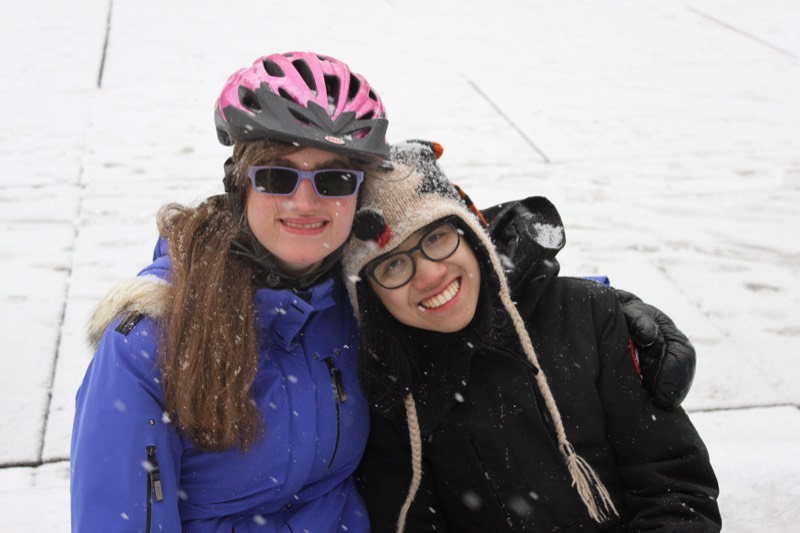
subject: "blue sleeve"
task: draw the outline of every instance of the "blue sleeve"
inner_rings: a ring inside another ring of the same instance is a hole
[[[178,487],[182,446],[181,439],[165,417],[156,361],[156,327],[150,320],[145,318],[127,336],[115,331],[116,322],[104,334],[77,394],[71,453],[71,512],[73,532],[110,532],[181,531],[178,509]]]

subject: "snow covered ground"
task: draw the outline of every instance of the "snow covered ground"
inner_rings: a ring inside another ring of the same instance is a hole
[[[227,75],[265,53],[302,49],[323,52],[348,62],[379,90],[390,112],[390,141],[428,137],[445,145],[444,168],[482,206],[534,193],[550,197],[561,210],[570,243],[560,258],[565,274],[603,274],[669,313],[694,342],[700,359],[695,385],[685,406],[707,442],[719,479],[725,532],[796,531],[800,490],[800,207],[800,4],[795,0],[560,0],[456,0],[309,1],[291,0],[207,2],[138,0],[6,1],[0,21],[0,95],[6,103],[0,132],[2,251],[0,258],[0,338],[6,339],[0,376],[0,510],[3,532],[69,531],[69,447],[74,394],[91,355],[83,342],[85,321],[92,304],[114,283],[134,274],[149,261],[156,234],[154,214],[167,201],[193,202],[221,190],[222,164],[228,150],[216,143],[211,107]]]

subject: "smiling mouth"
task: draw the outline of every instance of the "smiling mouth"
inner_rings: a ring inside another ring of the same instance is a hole
[[[321,228],[325,224],[323,221],[311,223],[302,224],[302,223],[291,222],[286,220],[282,220],[283,224],[290,228],[304,230],[314,229]]]
[[[443,291],[436,295],[420,302],[421,306],[426,309],[435,309],[444,305],[453,299],[460,289],[460,278],[457,278],[446,287]]]

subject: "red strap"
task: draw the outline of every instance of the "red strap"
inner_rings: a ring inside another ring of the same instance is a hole
[[[638,352],[634,345],[633,341],[629,336],[629,343],[631,354],[632,359],[637,373],[640,379],[644,379],[640,368],[639,361]]]

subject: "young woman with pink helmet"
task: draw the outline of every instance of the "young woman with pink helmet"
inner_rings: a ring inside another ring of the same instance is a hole
[[[366,163],[388,153],[385,137],[387,122],[382,101],[366,80],[332,57],[298,52],[265,56],[230,76],[219,98],[214,116],[220,141],[233,147],[233,157],[226,162],[225,194],[211,197],[196,207],[166,205],[158,217],[161,236],[153,262],[133,280],[118,287],[98,305],[91,322],[91,337],[97,350],[78,393],[72,445],[72,531],[176,531],[189,532],[368,531],[366,512],[350,477],[360,459],[369,429],[368,410],[356,378],[357,329],[339,273],[339,256],[350,231]]]

